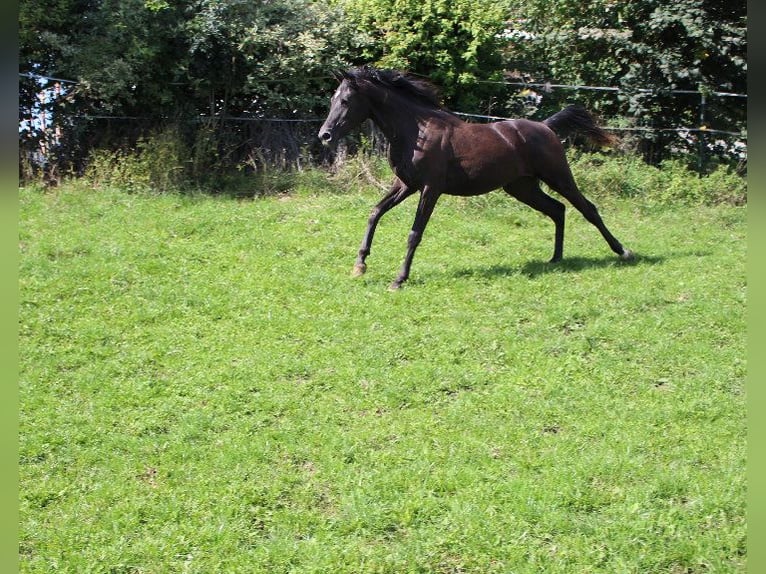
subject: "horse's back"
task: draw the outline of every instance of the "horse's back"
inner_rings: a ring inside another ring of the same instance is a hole
[[[537,176],[539,162],[535,156],[541,154],[542,150],[560,146],[560,142],[549,128],[542,123],[524,119],[513,119],[484,124],[475,124],[467,123],[452,132],[452,158],[446,193],[456,195],[477,195],[502,187],[520,178]]]
[[[554,142],[560,142],[555,133],[547,125],[542,122],[521,118],[501,121],[488,125],[493,125],[505,131],[513,133],[516,137],[524,146],[541,147],[548,147]]]
[[[493,124],[514,135],[516,143],[516,150],[524,162],[529,175],[544,179],[543,175],[552,170],[568,169],[564,146],[558,135],[546,123],[525,119],[514,119]]]

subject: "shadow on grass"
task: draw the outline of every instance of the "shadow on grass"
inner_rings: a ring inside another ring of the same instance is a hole
[[[666,259],[664,256],[656,256],[635,254],[634,258],[628,261],[624,261],[610,255],[601,257],[569,257],[555,263],[544,261],[530,261],[520,266],[496,265],[486,268],[463,268],[455,272],[455,277],[479,277],[487,279],[517,275],[522,275],[533,278],[551,273],[574,273],[592,269],[612,267],[633,267],[641,265],[656,265],[664,263]]]

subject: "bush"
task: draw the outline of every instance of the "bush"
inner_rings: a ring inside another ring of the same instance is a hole
[[[700,176],[692,170],[682,160],[666,160],[657,167],[644,163],[638,155],[609,155],[601,153],[570,152],[570,164],[579,187],[587,195],[596,197],[600,196],[641,197],[657,203],[669,203],[673,202],[714,204],[727,203],[738,205],[746,204],[747,186],[746,180],[721,164],[710,175]]]
[[[101,150],[93,152],[84,178],[92,185],[119,188],[131,193],[169,193],[191,191],[230,195],[234,197],[252,197],[288,193],[342,193],[367,188],[382,193],[388,189],[392,175],[384,156],[364,149],[334,165],[330,171],[317,167],[302,169],[284,169],[264,163],[255,167],[247,165],[225,169],[220,163],[218,148],[212,144],[213,137],[205,130],[200,130],[191,145],[187,145],[179,129],[168,127],[139,140],[135,146],[126,150]],[[710,174],[701,177],[680,160],[667,160],[657,167],[645,163],[638,155],[618,153],[587,153],[573,149],[569,151],[569,161],[578,185],[586,196],[603,199],[608,197],[639,198],[652,203],[745,204],[747,194],[746,179],[720,165]]]
[[[138,140],[135,148],[111,150],[96,150],[92,153],[85,172],[85,178],[93,185],[100,187],[104,186],[120,188],[132,193],[150,192],[163,193],[176,192],[182,189],[188,183],[187,170],[189,155],[186,147],[178,131],[173,127],[163,129]]]

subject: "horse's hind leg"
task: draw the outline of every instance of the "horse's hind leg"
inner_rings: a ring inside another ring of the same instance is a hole
[[[506,192],[520,201],[551,218],[555,226],[555,233],[554,250],[551,262],[559,261],[563,255],[563,248],[565,213],[565,208],[564,204],[544,193],[536,179],[525,178],[503,188]]]
[[[592,224],[598,229],[612,250],[616,253],[623,259],[630,259],[634,256],[631,251],[623,247],[619,240],[611,233],[604,223],[595,205],[586,198],[579,190],[575,182],[568,165],[565,164],[563,169],[558,177],[546,177],[542,178],[545,183],[564,197]]]

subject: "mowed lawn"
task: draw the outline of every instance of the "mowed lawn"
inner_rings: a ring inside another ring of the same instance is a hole
[[[386,290],[401,264],[416,202],[411,198],[381,221],[366,276],[352,280],[350,273],[370,208],[378,200],[374,192],[317,193],[307,189],[283,196],[244,200],[210,197],[132,195],[73,184],[49,191],[20,189],[20,559],[22,572],[183,573],[717,573],[745,571],[745,207],[657,205],[645,198],[593,197],[614,234],[639,255],[631,264],[618,261],[595,229],[570,207],[563,263],[547,265],[554,244],[551,222],[500,193],[473,199],[442,198],[415,259],[411,281],[397,293]]]

